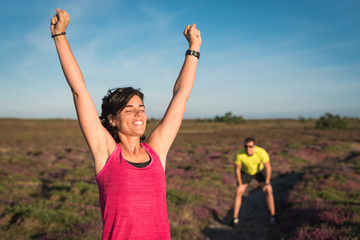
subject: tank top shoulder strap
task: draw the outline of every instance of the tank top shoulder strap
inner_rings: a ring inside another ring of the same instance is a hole
[[[120,143],[114,142],[116,143],[115,148],[113,151],[114,154],[115,152],[120,150],[121,152],[121,148],[119,144]]]
[[[144,143],[140,143],[143,148],[147,151],[153,153],[153,151],[151,147],[146,143],[142,142]]]
[[[151,156],[151,158],[156,158],[160,159],[158,155],[155,151],[155,150],[150,147],[147,143],[141,143],[141,144],[144,148]]]
[[[115,149],[113,151],[109,157],[108,161],[113,158],[114,158],[118,157],[121,162],[120,155],[121,157],[121,152],[122,150],[119,144],[120,143],[116,143]]]

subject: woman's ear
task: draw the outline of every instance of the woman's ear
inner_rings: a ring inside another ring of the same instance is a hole
[[[116,123],[114,117],[111,115],[113,114],[109,114],[107,117],[107,118],[109,122],[110,126],[115,127],[116,125]]]

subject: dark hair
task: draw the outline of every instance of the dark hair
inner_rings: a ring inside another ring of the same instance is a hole
[[[252,137],[247,137],[244,142],[244,144],[251,142],[255,142],[253,143],[256,144],[256,142],[254,138]]]
[[[102,124],[108,131],[117,143],[121,142],[117,130],[117,128],[110,125],[108,118],[109,115],[115,116],[118,113],[122,111],[133,96],[138,96],[143,101],[144,96],[140,89],[135,89],[131,87],[127,87],[123,88],[117,88],[109,89],[106,96],[103,97],[102,102],[102,107],[101,105],[102,112],[100,118]],[[144,134],[141,138],[142,142],[145,138]]]

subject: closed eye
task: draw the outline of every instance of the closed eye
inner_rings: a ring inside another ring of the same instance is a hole
[[[134,113],[138,111],[139,112],[144,112],[145,114],[145,109],[138,109],[140,110],[134,109],[128,109],[123,112],[128,113]]]
[[[139,106],[133,105],[129,105],[125,106],[125,107],[123,111],[125,113],[135,113],[137,111],[144,112],[145,114],[145,106],[143,105],[137,105]]]

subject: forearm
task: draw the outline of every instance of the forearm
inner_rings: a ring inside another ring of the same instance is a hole
[[[271,168],[270,164],[267,166],[265,166],[266,174],[266,178],[265,183],[270,183],[271,175]]]
[[[197,65],[198,61],[197,57],[190,55],[186,55],[185,60],[179,75],[176,82],[174,86],[173,94],[174,96],[178,96],[179,95],[183,97],[184,97],[186,101],[190,96],[191,91],[194,83],[196,72]]]
[[[54,38],[54,40],[61,65],[63,72],[68,83],[75,97],[83,90],[85,90],[85,86],[83,76],[77,62],[76,61],[75,57],[74,57],[69,44],[65,36],[66,35],[61,35]]]
[[[179,75],[174,86],[173,95],[175,97],[182,96],[185,100],[185,101],[189,98],[193,85],[195,78],[198,59],[196,56],[186,55],[185,60]],[[187,25],[184,31],[184,37],[188,40],[189,46],[189,50],[193,50],[198,52],[200,51],[201,41],[200,31],[197,29],[195,24]]]
[[[241,177],[241,173],[240,170],[238,175],[237,173],[237,180],[239,185],[242,185]]]
[[[190,55],[186,55],[184,62],[178,77],[174,85],[172,98],[164,116],[158,125],[150,135],[146,142],[157,151],[162,161],[163,167],[165,167],[166,157],[180,127],[183,117],[185,111],[187,99],[189,98],[194,83],[198,59],[197,57]],[[200,51],[201,41],[200,31],[196,28],[196,24],[191,25],[187,25],[184,31],[184,35],[189,44],[189,49],[191,50]]]
[[[238,185],[242,185],[241,176],[241,166],[240,168],[237,164],[235,171],[236,173],[236,177]]]

